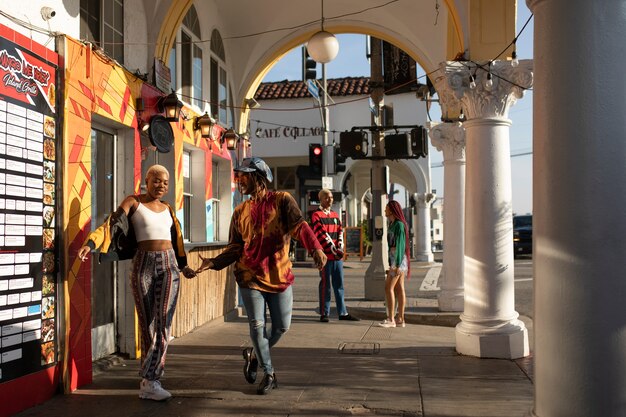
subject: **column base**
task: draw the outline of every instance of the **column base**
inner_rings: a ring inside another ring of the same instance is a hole
[[[464,312],[464,296],[463,291],[449,291],[441,290],[441,291],[438,297],[438,307],[439,311],[446,312]]]
[[[431,251],[431,253],[424,253],[416,254],[415,256],[415,260],[422,262],[433,262],[434,260],[434,256]]]
[[[472,322],[465,321],[463,315],[461,315],[462,322],[457,325],[455,333],[456,337],[456,349],[458,353],[465,355],[483,358],[516,359],[528,356],[530,354],[528,337],[528,332],[523,322],[516,318],[507,322],[490,320],[489,324]],[[494,325],[497,321],[498,325]]]
[[[376,262],[374,259],[366,271],[364,278],[364,297],[366,300],[381,301],[385,301],[385,268],[382,262]]]

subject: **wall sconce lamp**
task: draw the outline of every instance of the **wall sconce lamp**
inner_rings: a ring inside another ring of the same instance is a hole
[[[142,118],[142,114],[145,109],[143,98],[139,97],[135,101],[135,111],[137,115],[137,120],[138,128],[141,133],[146,133],[149,129],[150,126],[148,121],[146,121]]]
[[[255,109],[261,107],[260,103],[253,98],[248,98],[244,100],[247,106],[251,109]]]
[[[194,129],[200,131],[202,137],[208,139],[213,139],[212,133],[214,122],[212,118],[206,113],[202,116],[194,118]]]
[[[149,131],[150,126],[149,122],[145,121],[141,119],[138,119],[138,127],[141,133],[145,133]]]
[[[221,142],[226,144],[226,146],[228,150],[236,150],[239,137],[236,132],[232,129],[228,129],[223,133]]]
[[[162,97],[158,100],[157,105],[158,111],[165,114],[165,119],[170,122],[174,122],[178,121],[182,107],[182,103],[178,99],[176,93],[172,92],[172,93],[166,96]]]

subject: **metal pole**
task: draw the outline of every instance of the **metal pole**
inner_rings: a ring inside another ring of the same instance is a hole
[[[386,221],[382,214],[383,198],[386,202],[385,164],[383,160],[375,159],[372,162],[371,178],[372,208],[370,223],[373,234],[371,263],[366,272],[364,286],[365,298],[371,300],[385,300],[385,267],[388,261],[386,235]],[[372,115],[372,126],[382,126],[382,110],[384,97],[382,51],[382,40],[371,37],[371,58],[370,94],[376,110],[376,115]],[[383,157],[384,131],[377,129],[372,130],[372,157]],[[380,234],[376,235],[377,228]]]
[[[326,155],[328,142],[328,133],[329,129],[328,127],[329,119],[327,103],[327,95],[326,91],[327,87],[326,68],[326,63],[321,63],[322,71],[322,98],[321,102],[322,108],[323,138],[323,147],[322,170],[322,174],[324,177],[328,176],[328,167]]]

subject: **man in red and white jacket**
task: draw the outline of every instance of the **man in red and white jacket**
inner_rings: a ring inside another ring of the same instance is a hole
[[[320,270],[319,298],[320,306],[320,322],[329,322],[331,294],[330,284],[333,287],[339,320],[359,321],[357,317],[348,314],[344,299],[343,274],[343,259],[344,251],[342,227],[340,219],[337,213],[331,210],[333,195],[329,189],[323,189],[319,192],[320,208],[312,214],[312,228],[327,258],[327,262],[324,268]]]

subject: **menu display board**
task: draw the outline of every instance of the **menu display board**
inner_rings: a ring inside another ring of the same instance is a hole
[[[55,322],[57,318],[55,222],[56,111],[56,93],[55,89],[56,65],[34,54],[26,48],[0,37],[0,383],[52,366],[56,360],[57,339]]]
[[[361,227],[345,227],[344,230],[345,253],[348,255],[352,254],[357,255],[362,259],[363,255],[363,235]]]

